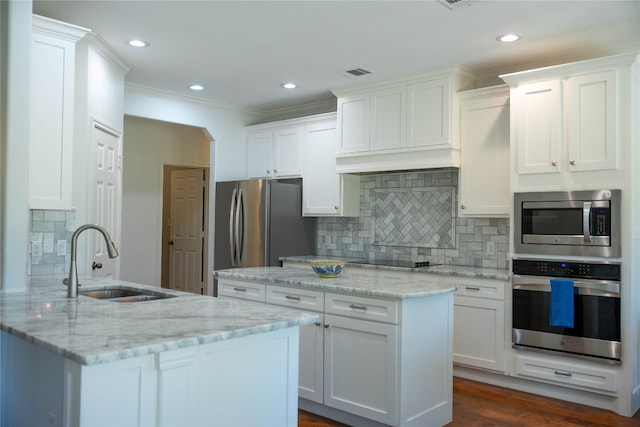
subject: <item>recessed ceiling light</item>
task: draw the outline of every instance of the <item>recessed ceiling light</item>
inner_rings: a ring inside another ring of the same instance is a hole
[[[129,45],[135,47],[146,47],[150,45],[151,44],[142,40],[137,39],[133,39],[128,42]]]
[[[296,88],[296,84],[291,82],[289,82],[281,84],[282,87],[288,89],[292,89]]]
[[[497,40],[501,42],[514,42],[520,39],[520,36],[510,33],[511,34],[506,34],[498,36],[496,39]]]
[[[200,91],[204,90],[204,87],[202,85],[196,84],[192,84],[194,85],[189,86],[190,89],[196,91]]]

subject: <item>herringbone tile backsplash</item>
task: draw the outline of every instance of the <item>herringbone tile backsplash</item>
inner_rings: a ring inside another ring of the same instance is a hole
[[[440,170],[434,171],[361,176],[361,212],[359,218],[319,218],[317,226],[318,232],[317,254],[330,257],[383,258],[410,261],[428,261],[456,265],[508,268],[509,221],[505,218],[457,218],[457,170]]]

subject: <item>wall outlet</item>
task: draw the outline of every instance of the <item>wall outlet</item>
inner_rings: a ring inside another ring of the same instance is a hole
[[[486,245],[486,251],[487,255],[495,255],[496,251],[496,246],[495,242],[492,241],[488,241]]]
[[[56,255],[59,256],[64,256],[66,255],[67,241],[65,240],[58,240],[56,244]]]

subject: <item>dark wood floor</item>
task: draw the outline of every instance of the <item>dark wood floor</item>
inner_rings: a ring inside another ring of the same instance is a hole
[[[558,427],[640,427],[640,412],[631,418],[619,416],[612,412],[503,388],[454,377],[453,386],[453,422],[447,425],[453,427],[532,427],[549,426]],[[344,425],[300,410],[299,427],[343,427]]]

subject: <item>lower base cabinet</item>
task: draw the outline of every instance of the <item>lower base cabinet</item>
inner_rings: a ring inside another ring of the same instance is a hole
[[[242,298],[244,292],[233,291],[264,286],[265,303],[321,313],[323,322],[300,327],[299,376],[299,398],[310,402],[299,405],[304,409],[353,425],[366,425],[374,422],[394,426],[444,426],[452,420],[453,293],[427,297],[391,300],[325,292],[224,279],[219,279],[219,297]]]
[[[298,327],[283,329],[151,354],[144,355],[92,365],[82,365],[40,346],[2,332],[2,389],[1,426],[63,426],[67,427],[114,426],[239,426],[296,426],[298,418]]]

